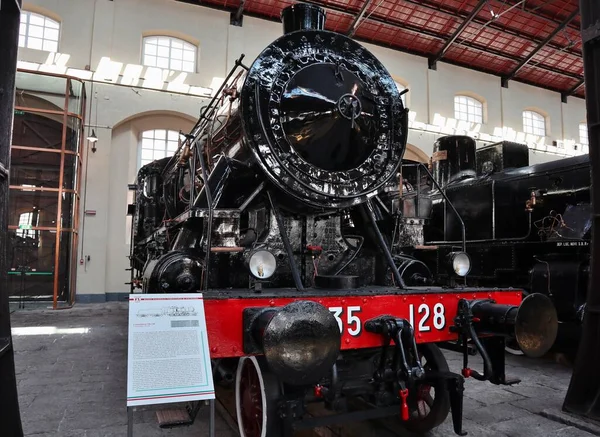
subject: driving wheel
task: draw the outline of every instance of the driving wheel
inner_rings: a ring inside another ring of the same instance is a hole
[[[239,360],[235,383],[235,391],[236,411],[240,437],[281,437],[281,421],[277,413],[277,402],[281,394],[281,385],[277,377],[267,370],[265,365],[260,363],[256,357],[244,357]]]

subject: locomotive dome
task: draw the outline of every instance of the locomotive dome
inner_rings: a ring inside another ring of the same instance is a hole
[[[369,195],[373,194],[397,173],[406,146],[408,118],[393,78],[375,56],[355,41],[342,35],[324,30],[325,12],[317,6],[305,4],[295,4],[281,11],[284,35],[267,47],[257,58],[249,69],[241,94],[241,104],[247,141],[257,161],[273,183],[289,195],[305,203],[320,207],[344,207],[363,202]]]

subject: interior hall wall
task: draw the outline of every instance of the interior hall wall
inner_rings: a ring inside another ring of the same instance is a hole
[[[90,115],[88,106],[88,123],[99,126],[95,130],[98,137],[97,152],[89,155],[87,178],[83,180],[82,192],[87,182],[85,209],[97,211],[95,216],[86,216],[78,258],[85,262],[78,265],[77,292],[81,299],[96,300],[113,299],[128,291],[127,259],[126,224],[127,184],[133,182],[137,160],[137,134],[140,124],[150,120],[153,127],[190,126],[209,99],[180,92],[145,90],[143,80],[133,86],[122,86],[122,76],[127,71],[139,69],[143,78],[148,69],[141,68],[142,36],[148,33],[165,33],[198,43],[198,66],[195,73],[165,72],[165,88],[173,83],[210,88],[219,84],[242,52],[246,55],[244,62],[248,66],[267,45],[283,34],[280,23],[244,17],[242,27],[231,26],[230,13],[170,0],[29,0],[24,3],[24,9],[51,13],[61,21],[60,54],[21,48],[18,57],[29,68],[64,72],[95,73],[108,59],[116,65],[117,71],[111,79],[116,84],[95,82],[93,92],[90,81],[85,84],[93,107]],[[585,118],[585,101],[571,96],[564,105],[558,93],[511,81],[508,88],[502,88],[498,77],[439,62],[436,71],[428,69],[426,59],[371,44],[362,44],[377,56],[396,80],[406,83],[409,89],[407,103],[416,121],[432,124],[436,115],[447,118],[454,117],[454,94],[462,92],[473,93],[486,99],[487,117],[480,131],[493,134],[495,129],[506,127],[522,131],[522,109],[534,106],[546,112],[550,120],[549,140],[579,140],[578,126]],[[409,131],[408,142],[431,156],[434,141],[442,135],[413,129]],[[557,155],[530,151],[530,163],[559,159]]]

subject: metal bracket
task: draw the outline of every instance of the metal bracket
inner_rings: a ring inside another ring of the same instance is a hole
[[[404,376],[409,384],[412,385],[418,380],[422,379],[425,375],[425,371],[418,356],[416,341],[414,335],[414,329],[407,320],[390,316],[382,316],[368,320],[365,324],[365,331],[374,333],[384,335],[384,343],[382,347],[382,358],[380,362],[379,375],[382,380],[390,379],[402,386],[403,382],[398,380],[399,376]],[[395,344],[395,350],[391,372],[385,369],[385,359],[387,355],[387,349],[392,339]],[[415,362],[410,365],[407,360],[408,355],[406,351],[412,349]],[[401,362],[397,363],[400,358]]]
[[[584,45],[589,42],[593,41],[600,37],[600,21],[597,21],[595,24],[581,31],[582,41]]]

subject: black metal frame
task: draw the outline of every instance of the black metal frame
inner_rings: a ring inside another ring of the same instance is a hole
[[[20,415],[11,331],[8,289],[7,285],[8,255],[8,234],[7,230],[10,156],[10,149],[12,138],[15,84],[21,4],[21,0],[0,0],[0,154],[0,333],[0,425],[3,435],[14,437],[23,437],[23,432]]]
[[[587,115],[592,186],[591,191],[593,213],[591,248],[590,277],[581,339],[572,377],[563,406],[565,411],[600,421],[600,373],[597,368],[600,361],[600,289],[598,289],[600,281],[600,204],[600,132],[600,103],[598,99],[600,92],[600,25],[600,4],[595,0],[580,0],[581,22],[581,31],[583,43],[584,69],[586,92]]]

